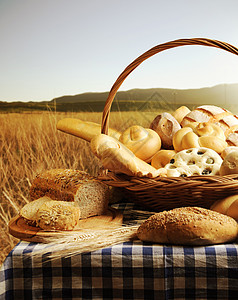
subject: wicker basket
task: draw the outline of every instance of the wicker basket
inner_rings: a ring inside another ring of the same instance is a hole
[[[146,178],[130,177],[123,174],[115,174],[111,172],[105,172],[99,176],[100,180],[111,186],[124,188],[130,195],[132,200],[139,204],[156,211],[184,206],[198,206],[208,208],[217,200],[231,195],[238,194],[238,174],[226,176],[199,176],[164,178],[165,177],[152,178]],[[194,38],[190,39],[181,39],[172,41],[162,44],[156,46],[147,51],[136,59],[121,73],[112,87],[107,98],[104,109],[102,119],[102,133],[108,134],[110,109],[114,98],[120,86],[130,73],[146,59],[156,54],[165,50],[181,46],[190,45],[197,45],[213,47],[222,49],[234,54],[238,55],[238,49],[230,44],[219,41],[202,38]]]

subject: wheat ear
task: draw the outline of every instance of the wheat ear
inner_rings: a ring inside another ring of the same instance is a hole
[[[93,251],[108,247],[121,243],[137,239],[137,230],[140,225],[134,225],[132,226],[122,226],[115,228],[99,230],[94,231],[90,230],[83,233],[78,232],[76,233],[70,233],[64,234],[63,232],[61,237],[49,237],[45,238],[43,237],[41,242],[47,244],[45,248],[39,249],[27,254],[26,257],[34,258],[34,262],[38,262],[39,258],[42,264],[42,257],[45,256],[44,260],[46,261],[75,256],[75,255]]]

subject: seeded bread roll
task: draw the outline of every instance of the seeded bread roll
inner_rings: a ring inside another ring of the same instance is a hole
[[[36,214],[36,226],[37,226],[44,230],[72,230],[77,224],[80,217],[80,210],[78,206],[75,202],[68,202],[52,200],[44,203],[39,209]]]
[[[50,198],[46,196],[37,199],[32,201],[23,206],[23,207],[20,211],[20,216],[25,220],[28,225],[39,227],[44,230],[72,230],[77,224],[81,214],[79,206],[74,202],[57,201]]]
[[[238,224],[234,219],[230,217],[211,210],[197,207],[183,207],[157,213],[142,223],[138,229],[137,235],[140,240],[164,244],[191,245],[208,245],[224,243],[233,241],[236,239],[238,230]]]
[[[25,219],[26,222],[30,225],[31,225],[35,226],[37,218],[36,219],[36,214],[40,207],[46,202],[52,201],[52,199],[46,196],[40,198],[30,202],[23,206],[20,211],[20,216]]]
[[[52,169],[44,172],[36,176],[32,184],[30,191],[30,196],[32,200],[34,200],[44,196],[49,196],[52,200],[69,201],[75,201],[79,206],[81,210],[81,218],[86,218],[91,216],[100,215],[106,212],[108,208],[109,196],[109,188],[104,184],[92,176],[83,171],[67,169]]]

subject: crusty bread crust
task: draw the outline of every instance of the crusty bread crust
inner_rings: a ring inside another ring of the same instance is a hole
[[[30,198],[34,200],[44,196],[47,196],[54,200],[67,201],[74,201],[78,204],[80,208],[83,208],[81,214],[81,218],[85,218],[96,215],[100,215],[107,211],[108,207],[109,197],[109,189],[106,185],[87,173],[82,171],[69,169],[51,169],[37,175],[34,180],[30,189]],[[90,189],[91,195],[89,192]]]
[[[101,133],[101,125],[97,123],[82,120],[73,118],[65,118],[57,122],[57,129],[61,131],[81,138],[89,142],[90,142],[93,137]],[[116,130],[109,128],[109,135],[115,137],[113,138],[119,139],[121,133]]]
[[[236,239],[238,230],[238,223],[232,218],[214,211],[197,207],[181,207],[168,211],[157,213],[142,223],[138,229],[137,234],[138,238],[143,241],[147,241],[165,244],[192,245],[206,245],[224,243],[233,241]]]
[[[36,214],[36,226],[37,226],[44,230],[72,230],[77,224],[79,220],[80,216],[80,209],[75,202],[71,202],[59,201],[52,200],[44,203],[39,209]]]

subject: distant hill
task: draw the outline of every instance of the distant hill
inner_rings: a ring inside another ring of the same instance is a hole
[[[112,110],[116,110],[120,109],[121,111],[136,110],[152,110],[165,109],[163,110],[174,109],[181,105],[186,105],[191,108],[199,105],[206,104],[216,105],[232,110],[230,111],[238,110],[238,83],[236,84],[222,84],[211,87],[207,87],[196,89],[177,89],[161,88],[139,89],[133,89],[126,91],[118,91],[113,102]],[[10,103],[6,102],[0,102],[0,111],[10,111],[45,110],[53,109],[57,111],[103,111],[104,105],[109,93],[110,92],[90,92],[76,95],[66,95],[61,97],[55,98],[50,101],[34,102],[14,102]]]

